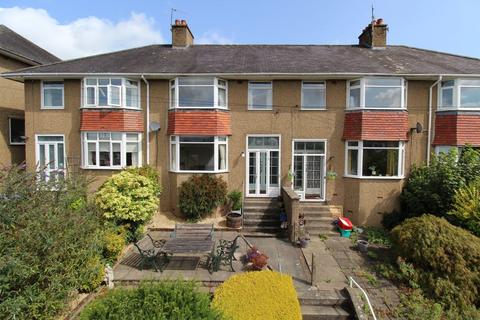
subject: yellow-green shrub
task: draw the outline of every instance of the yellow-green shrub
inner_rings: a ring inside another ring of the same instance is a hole
[[[84,275],[81,281],[81,285],[79,289],[83,291],[89,292],[100,286],[104,278],[105,272],[104,265],[99,256],[95,256],[91,258],[85,263],[87,267],[90,271],[90,273]]]
[[[212,303],[214,307],[222,312],[226,316],[234,320],[248,320],[252,319],[273,320],[298,320],[302,319],[300,307],[292,280],[290,276],[268,270],[256,272],[249,272],[233,276],[226,281],[215,291],[215,295]]]
[[[95,202],[102,211],[106,218],[118,221],[123,221],[144,222],[150,219],[153,214],[157,211],[159,202],[157,185],[150,179],[144,176],[133,173],[125,170],[108,178],[102,186],[97,192],[95,196]]]
[[[122,251],[126,244],[127,230],[122,226],[118,227],[111,227],[106,230],[104,234],[104,238],[103,255],[106,261],[110,263],[114,263]]]

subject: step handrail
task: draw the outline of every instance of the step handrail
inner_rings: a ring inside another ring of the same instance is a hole
[[[377,320],[377,318],[375,314],[369,298],[367,294],[363,288],[350,276],[349,279],[349,285],[352,289],[353,287],[354,283],[356,287],[358,287],[363,294],[366,300],[370,311],[374,320]]]

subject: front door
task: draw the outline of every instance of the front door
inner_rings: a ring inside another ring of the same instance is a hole
[[[325,201],[325,141],[317,140],[295,140],[293,144],[294,154],[293,159],[294,181],[293,185],[295,190],[300,196],[302,200]]]
[[[248,183],[246,192],[247,196],[255,197],[274,197],[280,195],[280,180],[279,176],[280,168],[280,142],[280,136],[247,136],[247,171],[248,175],[247,179]]]
[[[37,163],[41,178],[47,181],[51,179],[55,179],[59,177],[63,177],[65,173],[65,161],[64,138],[62,135],[39,135],[37,138]]]

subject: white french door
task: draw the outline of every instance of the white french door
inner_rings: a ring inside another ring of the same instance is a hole
[[[322,140],[293,140],[293,170],[294,176],[293,187],[297,194],[300,194],[301,200],[312,201],[325,201],[326,158],[326,141]]]
[[[274,197],[279,196],[280,192],[280,136],[247,136],[247,176],[246,195],[253,197]]]
[[[43,180],[47,181],[51,179],[55,179],[60,177],[64,177],[65,173],[65,154],[64,135],[36,135],[36,159],[40,176]]]

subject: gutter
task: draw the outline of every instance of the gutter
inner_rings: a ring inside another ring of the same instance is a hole
[[[430,86],[429,91],[429,100],[428,121],[428,127],[427,148],[427,166],[431,165],[430,164],[431,152],[432,129],[433,107],[433,100],[432,93],[433,87],[437,86],[442,80],[443,76],[439,75],[437,80]],[[438,105],[438,100],[439,98],[437,94],[437,96],[437,103]]]
[[[146,162],[148,166],[150,163],[150,112],[150,88],[149,83],[146,79],[144,75],[142,73],[141,78],[141,79],[145,82],[147,90],[146,97],[147,97],[146,106],[147,106],[146,115]]]

